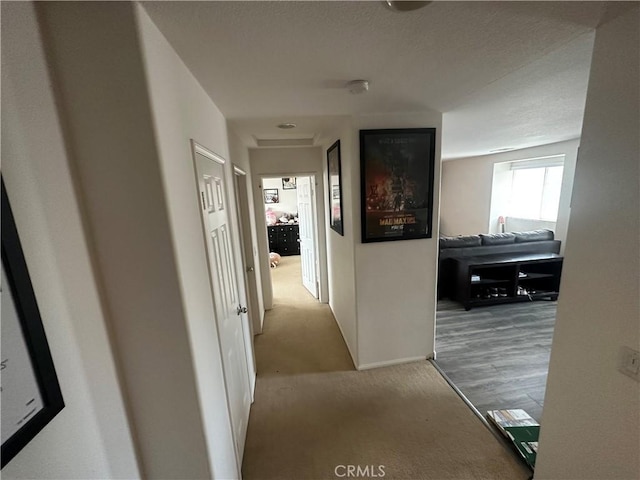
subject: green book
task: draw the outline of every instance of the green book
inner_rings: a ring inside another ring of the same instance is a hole
[[[498,427],[501,433],[507,437],[513,444],[529,466],[534,469],[538,446],[539,431],[540,427],[538,423],[522,409],[508,409],[506,410],[493,410],[487,412],[487,418]]]

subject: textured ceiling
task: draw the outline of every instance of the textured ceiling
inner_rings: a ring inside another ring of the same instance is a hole
[[[408,112],[429,109],[444,112],[443,157],[448,158],[487,153],[491,149],[510,147],[516,148],[579,137],[593,39],[591,34],[603,12],[603,2],[434,2],[420,10],[408,13],[393,12],[377,1],[289,2],[176,2],[143,2],[143,6],[226,117],[249,145],[262,134],[277,135],[275,131],[266,132],[268,126],[295,117],[320,117],[313,123],[316,130],[301,132],[319,138],[335,116],[365,113]],[[370,80],[370,91],[364,95],[350,95],[343,85],[356,77]]]

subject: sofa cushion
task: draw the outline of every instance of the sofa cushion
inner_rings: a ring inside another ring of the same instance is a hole
[[[554,240],[554,231],[547,229],[541,229],[537,230],[521,232],[513,232],[515,235],[515,242],[517,243],[530,242],[550,240]]]
[[[515,242],[515,233],[496,233],[494,234],[480,234],[482,245],[501,245],[513,243]]]
[[[439,244],[441,249],[446,248],[459,248],[477,246],[481,246],[481,240],[480,236],[476,235],[469,235],[467,236],[462,236],[450,237],[444,236],[440,237],[440,242]]]
[[[525,242],[497,245],[485,245],[463,248],[450,248],[440,249],[439,256],[440,260],[488,255],[511,254],[544,253],[559,253],[561,241],[556,240],[549,241],[529,242]]]

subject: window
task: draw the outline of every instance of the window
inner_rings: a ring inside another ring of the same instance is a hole
[[[515,161],[511,166],[512,173],[511,194],[507,215],[511,217],[539,220],[552,221],[557,220],[564,165],[554,165],[534,167],[530,166],[521,166]]]
[[[539,228],[548,228],[554,230],[558,215],[564,167],[564,154],[547,157],[498,163],[494,165],[488,232],[531,230]]]

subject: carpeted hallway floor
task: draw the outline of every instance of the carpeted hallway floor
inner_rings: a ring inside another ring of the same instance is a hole
[[[283,257],[283,261],[272,273],[274,281],[274,308],[266,314],[263,334],[255,341],[258,372],[255,400],[251,412],[243,462],[243,479],[327,479],[346,478],[349,466],[360,467],[360,478],[414,479],[448,479],[525,480],[531,473],[485,427],[464,404],[428,361],[360,372],[356,371],[328,306],[320,304],[301,286],[299,257]]]

